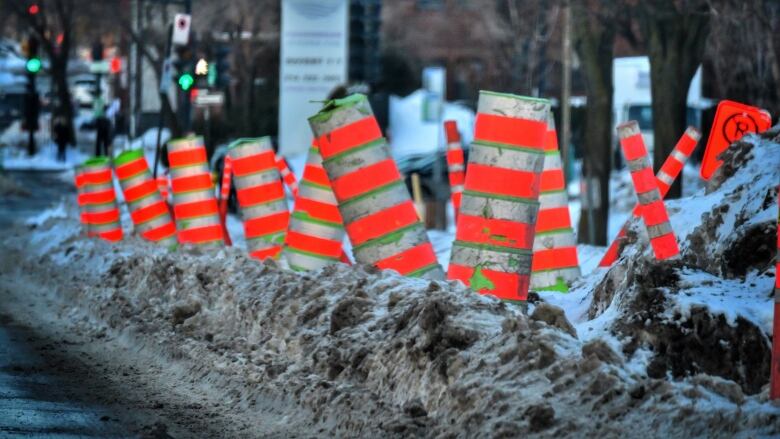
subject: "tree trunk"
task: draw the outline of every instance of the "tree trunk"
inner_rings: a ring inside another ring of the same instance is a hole
[[[683,6],[684,10],[679,10],[672,0],[668,1],[661,5],[641,2],[639,18],[646,39],[651,67],[651,87],[654,139],[653,163],[656,173],[672,151],[677,141],[686,128],[687,94],[692,79],[703,58],[705,44],[709,29],[709,12],[704,1],[698,6]],[[667,194],[666,198],[679,198],[682,193],[681,178],[678,178]]]
[[[587,96],[583,153],[583,172],[582,178],[588,190],[581,193],[582,208],[578,230],[579,242],[603,246],[607,245],[607,230],[609,214],[609,179],[611,170],[613,77],[612,72],[613,48],[616,29],[614,23],[609,20],[591,16],[581,6],[572,4],[572,16],[578,21],[575,25],[575,45],[581,59],[586,84]],[[592,204],[591,210],[588,209],[588,201]],[[588,191],[592,191],[592,197],[588,196]]]
[[[54,57],[51,61],[51,75],[56,87],[57,97],[59,104],[55,109],[56,116],[62,116],[66,120],[69,143],[75,145],[76,141],[75,130],[73,124],[74,113],[69,86],[67,79],[67,64],[68,62],[67,55]]]

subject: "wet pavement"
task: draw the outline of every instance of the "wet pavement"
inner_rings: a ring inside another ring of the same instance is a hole
[[[85,437],[130,437],[131,435],[118,424],[107,409],[78,400],[74,395],[80,394],[81,378],[75,380],[67,361],[52,352],[57,348],[40,339],[28,328],[16,324],[6,315],[0,314],[0,437],[70,438]]]

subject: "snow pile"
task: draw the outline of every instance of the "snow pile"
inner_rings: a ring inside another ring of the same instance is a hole
[[[774,133],[763,136],[748,136],[728,149],[722,157],[727,163],[713,178],[707,187],[686,198],[667,202],[671,223],[680,244],[682,259],[660,262],[654,260],[643,225],[636,219],[631,220],[626,247],[620,259],[608,270],[598,270],[577,284],[572,294],[580,301],[567,313],[577,326],[595,328],[594,334],[612,339],[612,346],[626,354],[628,361],[645,368],[648,376],[684,378],[702,373],[719,376],[737,383],[745,393],[765,395],[768,382],[772,312],[773,265],[777,228],[777,186],[780,181],[780,145]]]
[[[610,348],[614,340],[593,337],[584,342],[559,308],[538,302],[529,316],[514,306],[471,293],[460,284],[410,279],[364,267],[331,266],[318,272],[298,273],[248,259],[240,249],[222,249],[208,253],[197,249],[170,252],[132,237],[118,245],[80,238],[74,210],[64,219],[50,213],[35,230],[32,255],[27,236],[5,240],[8,251],[19,252],[23,270],[41,270],[55,297],[73,307],[74,320],[83,321],[79,313],[85,313],[97,330],[123,336],[136,349],[150,350],[180,368],[190,377],[225,393],[224,406],[279,411],[280,423],[292,417],[312,425],[328,436],[518,436],[533,433],[543,436],[622,435],[634,431],[653,431],[665,436],[696,436],[715,431],[741,432],[746,435],[770,434],[780,426],[780,417],[764,396],[746,396],[737,383],[701,373],[683,381],[669,381],[666,376],[651,376],[627,363],[620,349]],[[291,405],[298,408],[288,413],[279,408]]]

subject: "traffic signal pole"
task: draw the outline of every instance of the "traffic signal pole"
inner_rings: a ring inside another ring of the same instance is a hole
[[[38,96],[36,84],[36,74],[29,72],[27,74],[28,84],[27,95],[27,107],[25,113],[27,121],[26,125],[28,133],[28,156],[34,156],[37,149],[35,139],[35,133],[38,127]]]
[[[153,167],[153,176],[156,180],[159,160],[161,149],[161,134],[164,124],[163,101],[166,97],[164,88],[161,86],[159,90],[160,104],[158,123],[158,129],[156,139],[156,146],[155,157]],[[166,67],[167,69],[167,74],[170,74],[170,63],[169,59],[171,54],[173,24],[170,24],[168,28],[166,47],[162,75],[166,75]],[[161,78],[161,83],[166,83],[165,79]]]

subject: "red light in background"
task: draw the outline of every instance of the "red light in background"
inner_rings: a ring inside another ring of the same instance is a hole
[[[31,15],[35,15],[39,13],[40,9],[38,5],[36,4],[32,4],[28,9],[28,13]]]
[[[120,58],[115,56],[111,59],[110,64],[110,71],[115,74],[120,72],[122,67],[122,63]]]
[[[57,45],[61,45],[63,41],[64,37],[63,33],[59,33],[56,38],[56,41]]]

